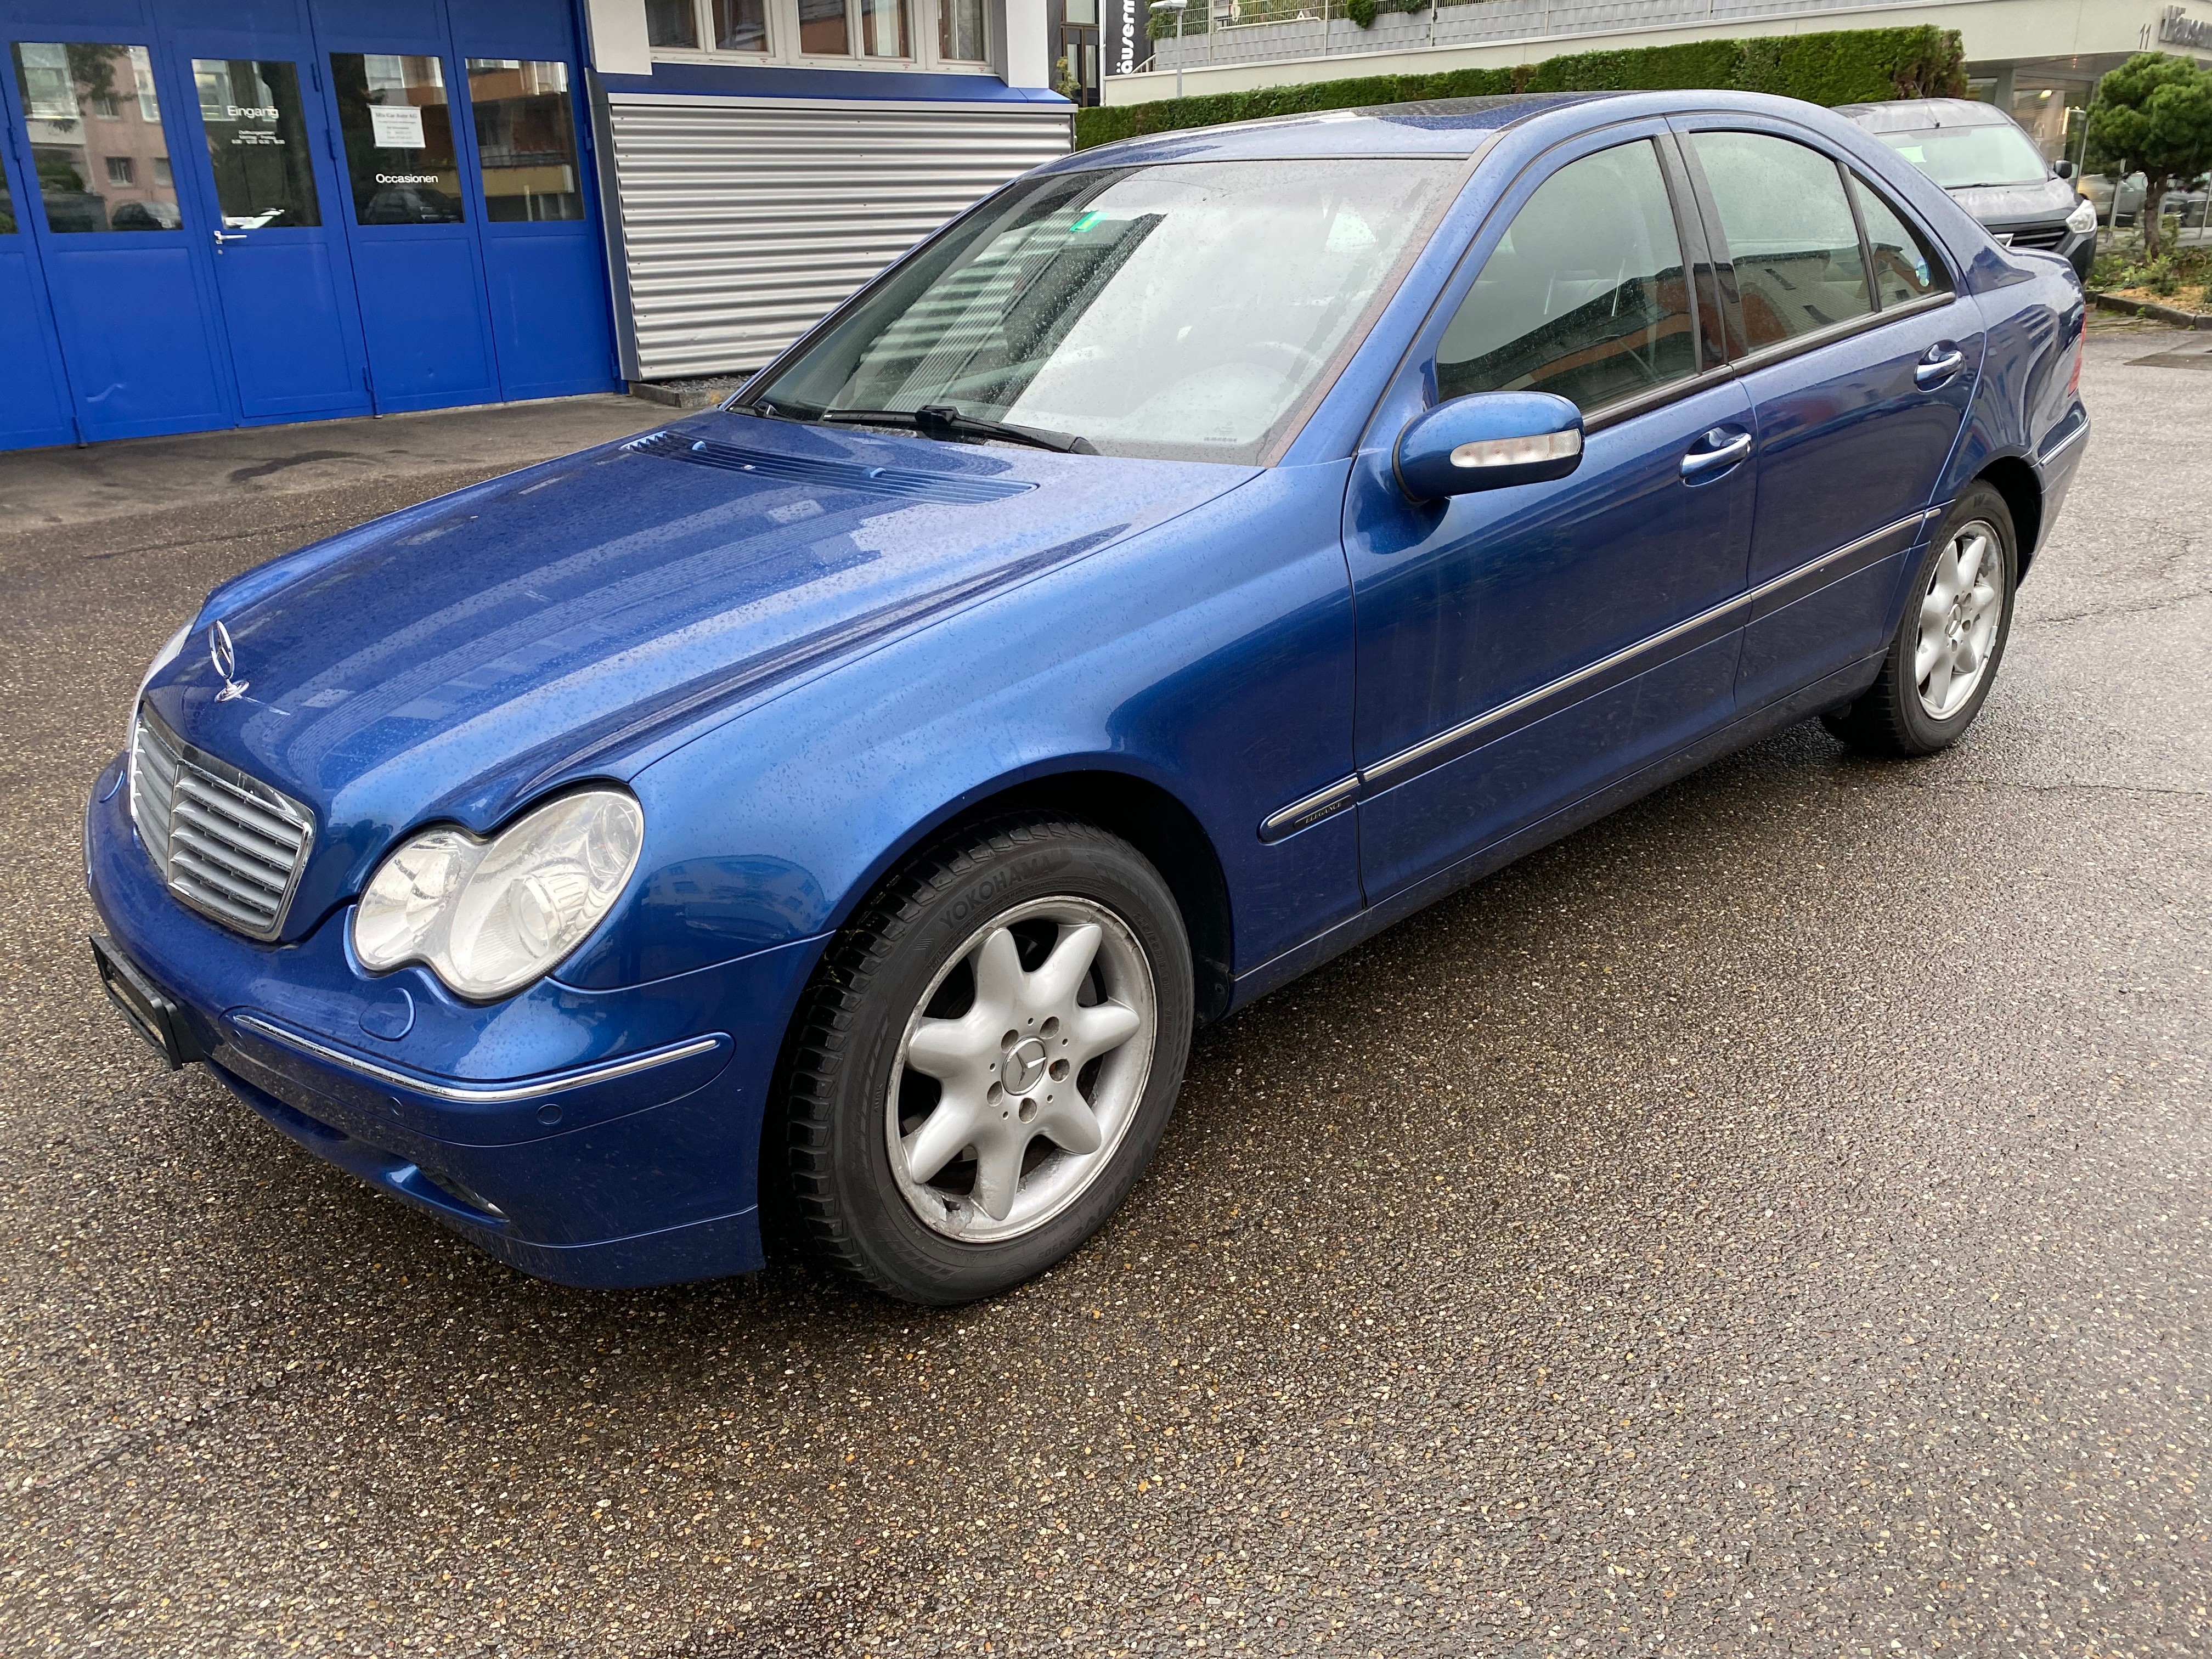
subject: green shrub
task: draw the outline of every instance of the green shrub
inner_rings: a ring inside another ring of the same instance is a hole
[[[1963,48],[1958,32],[1920,26],[1735,40],[1709,40],[1634,50],[1565,55],[1508,70],[1462,70],[1429,74],[1362,76],[1076,111],[1077,149],[1133,137],[1288,114],[1522,91],[1653,90],[1704,88],[1767,92],[1824,104],[1964,94]],[[1188,33],[1202,33],[1206,15],[1206,0],[1193,0]],[[1358,0],[1377,9],[1426,9],[1402,0]],[[1172,35],[1173,21],[1161,28],[1162,14],[1154,14],[1154,29]]]
[[[2154,260],[2143,269],[2138,286],[2162,297],[2168,297],[2179,291],[2179,277],[2171,256],[2163,256]]]

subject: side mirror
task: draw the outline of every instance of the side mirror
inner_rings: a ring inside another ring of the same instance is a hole
[[[2068,160],[2062,159],[2053,163],[2053,172],[2055,176],[2063,180],[2070,179],[2075,176],[2075,169],[2073,162]]]
[[[1578,407],[1563,397],[1536,392],[1474,393],[1441,404],[1409,421],[1399,435],[1393,459],[1401,489],[1413,500],[1430,500],[1563,477],[1577,469],[1583,453],[1583,418]]]

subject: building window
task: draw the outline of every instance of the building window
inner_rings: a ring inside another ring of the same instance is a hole
[[[578,220],[585,216],[578,174],[573,106],[567,67],[561,62],[471,58],[466,63],[487,216],[492,222]]]
[[[48,229],[54,234],[176,231],[183,223],[175,192],[163,173],[142,181],[136,162],[166,151],[148,48],[124,44],[18,42],[12,47],[17,81],[25,101],[25,133]],[[113,100],[116,125],[100,132],[100,155],[94,155],[87,126],[103,98]]]
[[[153,161],[154,174],[156,184],[165,188],[172,186],[173,183],[170,160],[166,157],[157,157]]]
[[[799,53],[807,56],[849,56],[851,52],[846,0],[798,0]]]
[[[863,46],[866,55],[872,58],[904,58],[913,56],[908,0],[860,0]]]
[[[95,117],[106,119],[120,119],[121,111],[116,98],[111,94],[100,94],[88,100],[89,112]]]
[[[699,43],[695,0],[645,0],[649,43],[653,47],[696,49]]]
[[[714,40],[716,50],[763,54],[769,49],[765,0],[713,0]]]
[[[984,0],[939,0],[939,53],[944,58],[969,62],[983,62],[988,58],[984,17]]]

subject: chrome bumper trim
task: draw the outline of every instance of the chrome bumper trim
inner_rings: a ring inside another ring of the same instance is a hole
[[[618,1060],[514,1084],[472,1085],[441,1082],[383,1066],[292,1031],[261,1017],[249,1013],[233,1016],[233,1023],[269,1040],[384,1085],[455,1103],[483,1106],[514,1103],[556,1094],[629,1075],[715,1049],[728,1039],[719,1036],[704,1036]]]

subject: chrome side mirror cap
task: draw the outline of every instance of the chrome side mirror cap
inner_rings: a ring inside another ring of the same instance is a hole
[[[1564,477],[1577,469],[1583,455],[1583,416],[1574,403],[1553,394],[1534,392],[1475,393],[1443,403],[1407,422],[1394,449],[1394,465],[1401,488],[1411,500],[1430,500]]]

